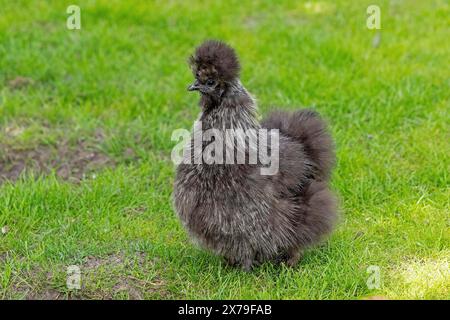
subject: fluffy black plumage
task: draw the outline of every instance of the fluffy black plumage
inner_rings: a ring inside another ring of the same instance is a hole
[[[195,77],[201,77],[203,73],[207,72],[210,76],[214,76],[219,79],[226,82],[231,81],[239,76],[240,66],[239,61],[235,52],[234,49],[222,42],[214,40],[205,41],[205,42],[197,48],[194,55],[190,57],[189,61]]]
[[[328,186],[328,182],[335,158],[333,143],[325,124],[316,112],[308,110],[300,110],[292,113],[279,111],[273,113],[260,123],[256,119],[256,103],[238,79],[239,64],[234,50],[219,41],[207,41],[197,49],[191,61],[196,79],[188,90],[198,90],[201,94],[200,104],[202,112],[199,118],[205,130],[213,128],[217,130],[234,129],[257,129],[264,128],[280,130],[279,153],[279,172],[274,175],[261,175],[259,164],[182,164],[178,165],[174,188],[174,204],[177,212],[186,229],[199,244],[224,257],[229,263],[247,270],[264,261],[284,261],[291,265],[296,264],[304,249],[316,244],[332,231],[337,216],[336,201]]]

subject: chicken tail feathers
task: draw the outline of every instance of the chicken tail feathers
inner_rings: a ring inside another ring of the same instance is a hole
[[[308,242],[312,243],[316,243],[324,239],[322,238],[331,233],[338,219],[337,200],[333,193],[330,191],[325,182],[313,181],[306,189],[303,195],[304,207],[304,212],[300,229],[301,234],[305,242],[305,246]]]
[[[327,181],[335,162],[335,157],[334,144],[325,122],[321,118],[317,112],[308,109],[304,109],[293,112],[277,111],[272,113],[262,122],[262,126],[269,129],[279,129],[280,133],[290,137],[298,141],[303,145],[305,153],[312,165],[315,179]]]

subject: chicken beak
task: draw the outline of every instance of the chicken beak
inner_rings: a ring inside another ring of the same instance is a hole
[[[188,91],[192,91],[199,90],[199,85],[198,81],[195,81],[194,83],[189,86],[188,87],[187,89]]]

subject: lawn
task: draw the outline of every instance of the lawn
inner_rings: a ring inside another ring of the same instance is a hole
[[[375,298],[450,299],[449,131],[450,83],[450,3],[446,0],[418,1],[229,1],[58,1],[0,0],[0,298],[5,299],[183,299],[352,299]],[[227,267],[221,259],[192,245],[174,213],[171,197],[175,168],[169,156],[176,142],[170,140],[173,129],[190,128],[199,111],[198,96],[185,90],[193,78],[186,62],[196,45],[209,38],[222,39],[237,49],[243,67],[242,83],[257,97],[261,116],[275,107],[290,110],[302,107],[316,108],[328,121],[337,145],[338,162],[331,183],[340,198],[341,221],[334,235],[324,244],[308,252],[296,268],[266,264],[248,273]],[[66,7],[72,3],[81,7],[81,30],[66,29]],[[381,10],[381,30],[368,30],[366,7],[377,3]],[[66,285],[68,266],[77,265],[81,272],[81,290],[71,290]]]

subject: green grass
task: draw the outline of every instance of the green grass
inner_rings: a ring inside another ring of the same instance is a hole
[[[115,162],[78,182],[59,179],[53,171],[45,175],[29,172],[16,181],[0,184],[0,227],[8,225],[9,231],[0,235],[0,298],[131,298],[356,299],[377,295],[389,298],[450,298],[449,132],[450,82],[449,2],[444,0],[422,1],[377,1],[381,9],[380,46],[372,46],[377,31],[366,29],[366,9],[373,1],[322,1],[312,6],[300,1],[110,1],[76,1],[81,8],[82,29],[74,32],[66,29],[66,7],[73,2],[0,0],[0,147],[0,158],[8,156],[5,150],[33,150],[43,146],[57,153],[61,140],[74,148],[80,139],[90,141],[90,146]],[[305,106],[316,108],[329,122],[337,144],[338,160],[332,183],[341,200],[342,219],[336,232],[324,245],[308,252],[300,265],[293,269],[266,264],[249,273],[229,268],[220,259],[191,245],[173,210],[171,198],[174,168],[170,160],[172,130],[190,127],[199,111],[196,95],[185,91],[192,77],[185,61],[195,46],[208,37],[225,40],[236,48],[243,64],[242,81],[257,98],[262,116],[274,106],[289,110]],[[81,267],[83,288],[75,293],[66,288],[66,266],[77,265]],[[365,284],[370,275],[366,271],[370,265],[380,266],[381,286],[372,290]],[[33,80],[23,88],[13,88],[10,82],[20,76]],[[102,132],[102,139],[95,139],[96,132]]]

